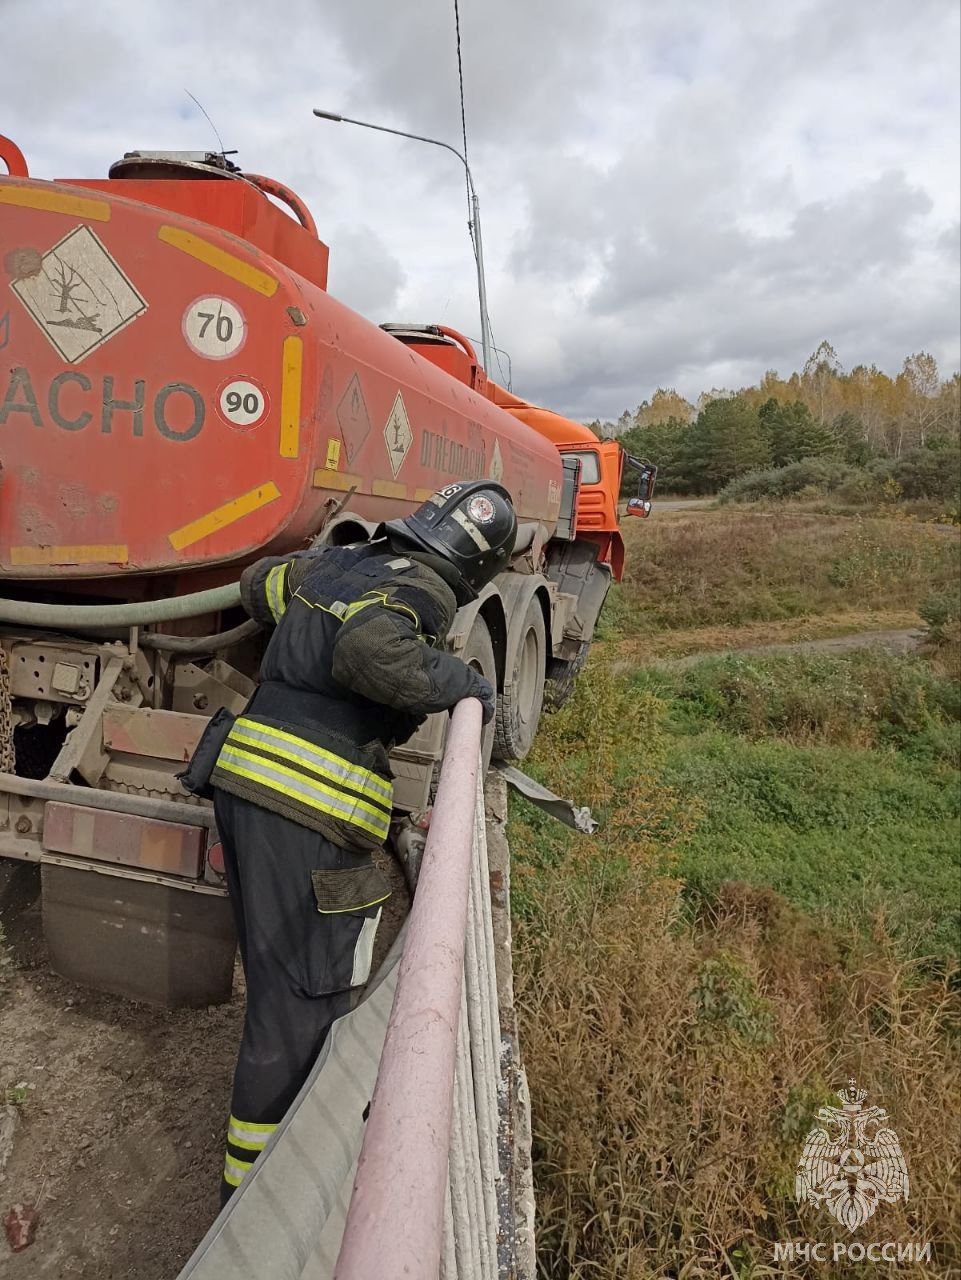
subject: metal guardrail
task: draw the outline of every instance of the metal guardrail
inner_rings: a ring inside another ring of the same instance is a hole
[[[483,788],[479,774],[481,705],[468,699],[454,710],[429,832],[411,913],[388,959],[356,1009],[335,1023],[318,1063],[263,1155],[181,1273],[181,1280],[391,1280],[520,1280],[533,1275],[530,1186],[514,1172],[516,1105],[527,1093],[517,1062],[509,972],[509,921],[503,908],[494,927]],[[496,880],[502,886],[507,878],[505,841]],[[515,1237],[516,1201],[524,1202],[520,1229]]]

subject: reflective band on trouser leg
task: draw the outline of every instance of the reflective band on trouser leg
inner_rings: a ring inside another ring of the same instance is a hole
[[[285,611],[284,594],[284,583],[290,562],[286,562],[269,570],[265,584],[265,588],[267,603],[274,620],[279,623]]]
[[[228,1152],[225,1159],[223,1178],[231,1187],[238,1187],[243,1179],[253,1166],[254,1160],[248,1161],[242,1161],[235,1158]]]
[[[370,770],[357,766],[337,755],[289,733],[261,723],[246,716],[239,716],[228,738],[245,746],[258,746],[332,781],[342,783],[375,801],[388,807],[392,805],[392,784]]]
[[[256,1152],[260,1152],[265,1146],[271,1135],[277,1127],[276,1123],[265,1124],[240,1121],[232,1114],[229,1118],[228,1131],[228,1143],[238,1148]]]
[[[388,811],[377,809],[360,799],[332,789],[294,770],[246,751],[239,751],[232,747],[228,739],[218,758],[218,767],[259,784],[279,794],[338,819],[359,827],[379,840],[385,840],[388,834],[390,815]]]

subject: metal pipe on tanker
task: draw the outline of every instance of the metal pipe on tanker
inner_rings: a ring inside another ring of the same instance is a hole
[[[0,795],[9,794],[130,814],[135,816],[215,829],[216,821],[212,806],[190,802],[186,795],[183,802],[164,800],[66,783],[24,778],[14,774],[0,773]]]

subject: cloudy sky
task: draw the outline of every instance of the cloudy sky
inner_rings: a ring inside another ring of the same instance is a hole
[[[959,5],[952,0],[460,0],[469,154],[481,201],[491,320],[496,343],[511,354],[514,391],[579,418],[614,416],[667,385],[686,393],[756,381],[767,368],[798,369],[823,336],[833,341],[845,366],[873,362],[894,373],[908,352],[929,349],[947,374],[959,367]],[[186,91],[197,95],[243,168],[280,177],[304,195],[331,250],[330,291],[376,321],[444,322],[478,337],[477,305],[462,173],[455,159],[439,149],[313,119],[314,105],[461,143],[452,0],[0,0],[0,30],[9,58],[0,85],[0,130],[18,141],[39,177],[100,176],[127,149],[208,149],[216,140]]]

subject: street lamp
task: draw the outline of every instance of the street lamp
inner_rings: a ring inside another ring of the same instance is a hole
[[[335,122],[348,123],[441,147],[453,153],[461,162],[465,169],[470,193],[477,274],[483,360],[485,371],[490,373],[491,363],[491,346],[487,307],[486,284],[484,270],[479,202],[470,168],[465,157],[455,148],[446,142],[385,126],[363,121],[315,108],[312,113],[317,117]]]

